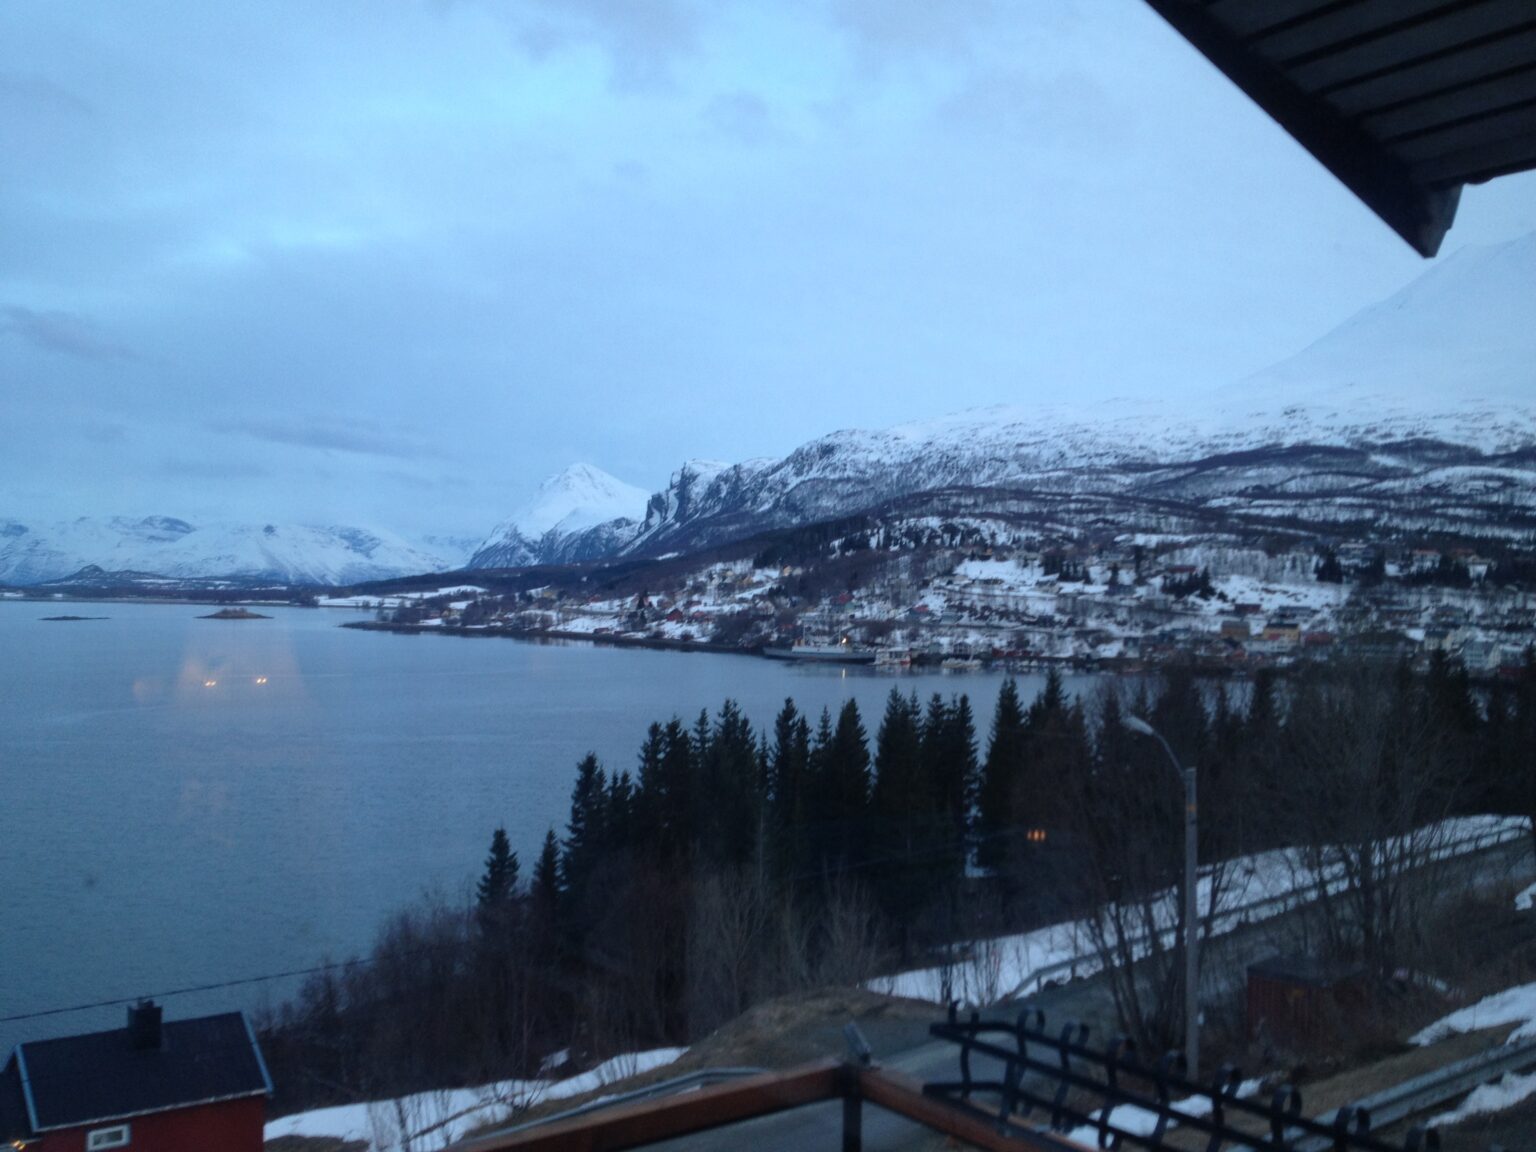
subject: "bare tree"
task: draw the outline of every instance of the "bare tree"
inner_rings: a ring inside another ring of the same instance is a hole
[[[1417,932],[1419,906],[1438,891],[1431,875],[1443,858],[1456,788],[1444,771],[1440,734],[1423,697],[1424,687],[1404,672],[1359,667],[1334,675],[1316,675],[1296,685],[1284,736],[1289,765],[1285,809],[1290,815],[1289,839],[1299,848],[1297,859],[1318,902],[1325,948],[1335,957],[1358,957],[1378,976],[1390,975],[1401,948]]]

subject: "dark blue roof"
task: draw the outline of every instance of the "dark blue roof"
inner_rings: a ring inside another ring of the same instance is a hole
[[[164,1023],[160,1047],[134,1048],[127,1028],[19,1044],[0,1081],[0,1120],[10,1120],[7,1082],[19,1083],[30,1134],[216,1101],[271,1093],[271,1086],[254,1034],[243,1014],[238,1012]]]

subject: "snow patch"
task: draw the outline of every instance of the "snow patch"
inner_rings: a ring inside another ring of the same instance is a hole
[[[1497,1082],[1476,1087],[1455,1109],[1436,1116],[1429,1121],[1429,1127],[1438,1128],[1454,1125],[1475,1116],[1506,1110],[1536,1094],[1536,1073],[1525,1074],[1508,1073]]]
[[[395,1099],[329,1107],[283,1117],[265,1125],[264,1141],[286,1136],[323,1137],[365,1142],[371,1152],[394,1152],[408,1148],[415,1152],[435,1152],[462,1138],[470,1130],[488,1124],[512,1121],[515,1112],[535,1103],[568,1099],[675,1062],[687,1049],[665,1048],[617,1056],[579,1075],[562,1080],[509,1080],[472,1088],[421,1093]]]
[[[1505,1042],[1510,1043],[1536,1038],[1536,982],[1506,989],[1452,1013],[1415,1034],[1409,1041],[1416,1045],[1432,1044],[1456,1034],[1508,1024],[1518,1025]]]

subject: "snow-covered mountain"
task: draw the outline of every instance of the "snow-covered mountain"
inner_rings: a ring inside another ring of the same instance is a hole
[[[474,552],[468,566],[478,568],[516,567],[559,560],[581,560],[607,554],[629,537],[631,527],[645,509],[649,493],[588,464],[577,463],[545,479],[531,499],[504,522],[496,527]]]
[[[810,441],[781,460],[683,465],[635,523],[613,522],[520,551],[478,552],[472,565],[528,563],[679,551],[905,502],[943,510],[931,494],[964,492],[973,507],[990,491],[1018,516],[1056,518],[1063,524],[1160,517],[1243,519],[1250,527],[1282,522],[1299,532],[1326,523],[1382,521],[1382,526],[1421,529],[1435,523],[1503,531],[1536,513],[1536,309],[1536,238],[1536,234],[1502,245],[1462,250],[1383,302],[1361,312],[1295,356],[1244,381],[1215,390],[1172,397],[988,408],[877,431],[844,430]]]
[[[0,518],[0,580],[20,586],[60,580],[93,565],[106,573],[131,572],[182,580],[226,579],[304,584],[343,584],[457,567],[463,560],[463,552],[418,547],[387,533],[354,527],[277,524],[193,524],[170,516],[143,517],[83,517],[59,523],[40,524]]]

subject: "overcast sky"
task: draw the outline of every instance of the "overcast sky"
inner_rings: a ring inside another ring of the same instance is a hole
[[[875,427],[980,405],[1207,388],[1267,366],[1428,267],[1138,0],[756,0],[485,0],[408,3],[5,0],[0,30],[0,517],[115,513],[331,521],[480,533],[524,500],[542,476],[580,459],[653,489],[684,459],[771,456],[839,427]],[[1536,176],[1468,189],[1444,252],[1536,230]]]

